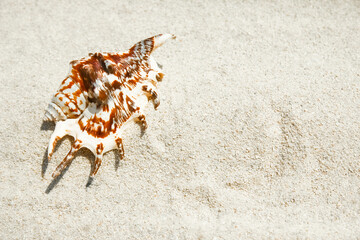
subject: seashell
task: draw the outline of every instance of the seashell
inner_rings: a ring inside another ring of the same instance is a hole
[[[119,150],[120,156],[124,158],[124,152],[121,135],[127,122],[134,120],[141,124],[143,129],[148,128],[143,110],[149,100],[153,100],[155,109],[160,105],[157,89],[157,82],[162,80],[164,76],[158,64],[150,54],[169,39],[174,39],[175,35],[167,34],[160,34],[141,41],[136,44],[125,53],[96,53],[70,63],[70,73],[62,82],[47,108],[45,114],[44,121],[55,121],[56,125],[48,146],[48,159],[50,160],[57,142],[66,135],[72,136],[74,141],[69,152],[53,173],[52,177],[56,178],[71,162],[78,150],[84,147],[90,149],[95,156],[95,164],[90,176],[95,176],[101,164],[103,154],[114,149]]]

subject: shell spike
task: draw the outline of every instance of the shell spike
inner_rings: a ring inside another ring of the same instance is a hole
[[[154,45],[153,50],[154,50],[159,47],[163,45],[167,40],[171,39],[175,39],[176,37],[175,35],[171,34],[160,34],[158,35],[157,35],[153,37],[154,43]]]
[[[64,159],[57,167],[53,173],[52,176],[53,178],[57,178],[64,170],[72,161],[76,153],[80,148],[80,146],[77,141],[72,145],[72,147],[71,149]]]
[[[95,157],[96,156],[93,169],[92,170],[90,177],[94,177],[97,173],[101,165],[102,161],[103,154],[104,150],[104,145],[103,143],[99,143],[96,148],[96,153]]]
[[[123,143],[122,142],[122,138],[118,137],[117,139],[116,137],[115,143],[116,141],[117,148],[121,159],[123,159],[125,154],[124,151]]]
[[[50,139],[47,152],[48,152],[48,160],[50,161],[53,154],[54,153],[57,142],[61,139],[66,135],[71,135],[75,137],[71,132],[73,123],[77,121],[75,120],[69,120],[65,121],[62,121],[57,123],[54,131]],[[82,141],[79,139],[75,139],[75,141],[72,146],[76,149],[80,149],[82,146]]]
[[[142,131],[145,131],[147,129],[148,125],[146,121],[146,119],[145,115],[141,112],[137,113],[139,114],[137,118],[137,122],[141,127]]]
[[[57,143],[61,138],[62,137],[57,136],[53,137],[53,135],[50,140],[50,142],[48,148],[48,152],[47,157],[49,162],[50,161],[55,149],[55,147]]]
[[[146,55],[147,57],[156,49],[161,46],[169,39],[173,39],[177,38],[174,35],[170,34],[160,34],[143,40],[135,44],[129,51],[132,57],[133,56],[137,56],[142,59],[144,59]]]
[[[94,166],[92,172],[90,176],[91,177],[93,178],[97,173],[101,165],[102,161],[102,159],[103,155],[97,155],[95,159]]]
[[[51,136],[48,147],[48,158],[49,162],[55,149],[55,147],[58,141],[62,138],[67,134],[65,125],[64,123],[66,122],[59,122],[56,126],[54,131],[52,135]]]

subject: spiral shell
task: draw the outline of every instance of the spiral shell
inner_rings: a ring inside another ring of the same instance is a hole
[[[143,110],[149,100],[153,100],[154,108],[158,107],[160,103],[157,90],[157,82],[162,80],[164,75],[156,61],[152,58],[151,53],[169,39],[176,38],[170,34],[160,34],[137,43],[125,53],[99,53],[91,54],[87,57],[71,62],[71,69],[69,75],[64,79],[56,93],[53,97],[45,112],[44,120],[57,122],[49,143],[48,150],[48,159],[50,160],[58,140],[67,135],[74,136],[74,141],[70,151],[51,176],[56,177],[70,164],[76,153],[80,148],[85,147],[91,150],[95,156],[95,164],[90,176],[95,176],[101,164],[103,154],[114,149],[118,149],[122,158],[124,154],[121,135],[126,123],[133,119],[140,123],[144,130],[147,126]]]
[[[46,110],[44,118],[45,121],[55,121],[64,120],[68,118],[75,118],[79,116],[83,112],[87,106],[88,98],[87,93],[85,89],[81,89],[81,85],[77,82],[70,76],[65,78],[61,84],[61,85],[52,99]]]

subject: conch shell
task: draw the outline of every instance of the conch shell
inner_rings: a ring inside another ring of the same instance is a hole
[[[141,41],[136,44],[125,53],[95,53],[79,60],[72,61],[70,73],[63,81],[47,108],[44,120],[57,122],[49,143],[48,150],[48,159],[50,160],[57,142],[67,134],[74,138],[71,149],[64,159],[53,172],[52,177],[56,178],[71,162],[78,150],[84,147],[90,149],[95,156],[95,164],[90,176],[95,176],[101,164],[103,154],[114,149],[118,149],[122,159],[124,152],[121,136],[125,123],[133,119],[139,122],[145,130],[147,126],[143,109],[151,98],[156,109],[160,103],[157,90],[157,82],[162,80],[164,75],[156,62],[150,54],[169,39],[176,38],[170,34],[160,34]]]

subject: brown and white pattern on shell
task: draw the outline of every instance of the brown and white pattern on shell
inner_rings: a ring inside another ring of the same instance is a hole
[[[64,79],[45,112],[45,121],[53,121],[57,123],[49,142],[48,151],[48,159],[50,160],[57,142],[67,134],[74,138],[70,151],[52,174],[54,178],[60,175],[63,170],[69,165],[79,149],[84,147],[90,149],[95,156],[95,164],[90,176],[95,176],[101,164],[103,154],[114,149],[118,149],[121,157],[125,156],[121,137],[125,124],[132,119],[140,123],[144,130],[147,126],[143,110],[148,101],[152,99],[155,109],[160,105],[157,89],[157,82],[162,80],[164,75],[156,62],[150,54],[169,39],[176,38],[170,34],[161,34],[141,41],[136,44],[125,53],[95,53],[79,60],[72,61],[69,75]]]

